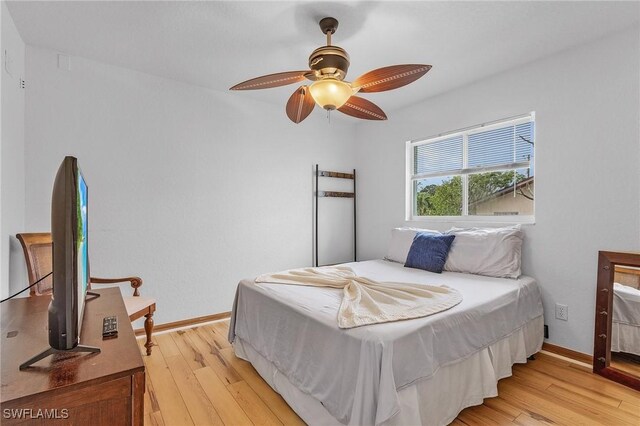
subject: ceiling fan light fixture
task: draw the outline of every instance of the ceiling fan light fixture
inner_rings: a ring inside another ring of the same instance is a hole
[[[311,94],[313,98],[319,106],[327,110],[333,110],[342,107],[353,94],[354,92],[350,84],[344,82],[333,78],[326,78],[313,82],[309,88]]]
[[[343,48],[333,45],[331,39],[338,26],[336,18],[326,17],[319,22],[320,28],[327,37],[327,45],[316,48],[309,57],[307,70],[281,72],[257,77],[232,86],[229,90],[253,90],[284,86],[302,81],[306,79],[313,82],[310,86],[302,85],[292,94],[287,102],[285,110],[290,120],[296,124],[302,122],[313,110],[316,104],[328,111],[337,110],[344,114],[360,119],[373,120],[387,120],[387,116],[382,109],[370,101],[354,94],[359,93],[384,92],[402,87],[420,78],[431,69],[431,65],[419,64],[403,64],[378,68],[361,75],[350,83],[343,81],[346,77],[350,62],[349,55]]]

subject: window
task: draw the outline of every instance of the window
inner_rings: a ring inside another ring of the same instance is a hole
[[[426,139],[407,142],[407,220],[414,220],[443,218],[459,220],[514,222],[534,222],[534,168],[535,122],[534,112],[524,116],[485,124]]]

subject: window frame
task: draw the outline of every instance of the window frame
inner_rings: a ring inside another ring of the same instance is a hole
[[[534,127],[532,145],[534,163],[536,157],[535,150],[536,128],[535,112],[528,113],[468,127],[428,137],[406,141],[405,148],[405,187],[405,221],[457,222],[535,224],[535,196],[533,202],[533,215],[468,215],[468,175],[494,171],[509,171],[530,166],[531,161],[517,162],[486,167],[468,167],[468,139],[470,135],[484,132],[508,126],[532,122]],[[444,176],[462,176],[462,214],[458,216],[421,216],[414,214],[416,198],[413,193],[414,181],[429,178]],[[415,147],[453,138],[463,136],[463,165],[461,169],[430,173],[413,174]]]

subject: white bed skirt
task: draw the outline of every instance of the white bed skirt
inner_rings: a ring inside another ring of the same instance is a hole
[[[640,356],[640,327],[635,325],[625,324],[614,321],[612,322],[611,343],[611,352],[623,352],[633,354]]]
[[[543,317],[539,316],[508,336],[480,350],[468,357],[440,367],[431,377],[419,381],[398,391],[401,411],[383,424],[384,426],[399,425],[445,425],[453,421],[460,411],[467,407],[482,404],[484,398],[497,396],[497,381],[512,375],[511,366],[516,363],[526,363],[528,357],[540,351],[542,346],[544,322]],[[250,362],[267,383],[286,400],[289,405],[308,425],[333,425],[340,424],[323,406],[319,400],[295,387],[272,363],[257,352],[237,335],[233,345],[237,356]],[[354,417],[351,424],[359,424],[358,419]]]

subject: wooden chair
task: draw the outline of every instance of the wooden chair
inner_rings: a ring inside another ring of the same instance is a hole
[[[28,273],[29,283],[35,282],[52,271],[52,239],[50,233],[22,233],[15,235],[22,245],[25,257]],[[90,277],[89,289],[92,284],[109,284],[120,283],[129,281],[134,291],[132,297],[122,296],[131,322],[145,316],[144,326],[147,339],[145,344],[147,355],[151,354],[152,343],[151,338],[154,324],[153,315],[156,309],[155,299],[141,297],[138,289],[142,286],[142,279],[138,277],[115,278],[111,279]],[[38,296],[51,293],[53,282],[52,275],[45,279],[30,289],[30,296]]]

